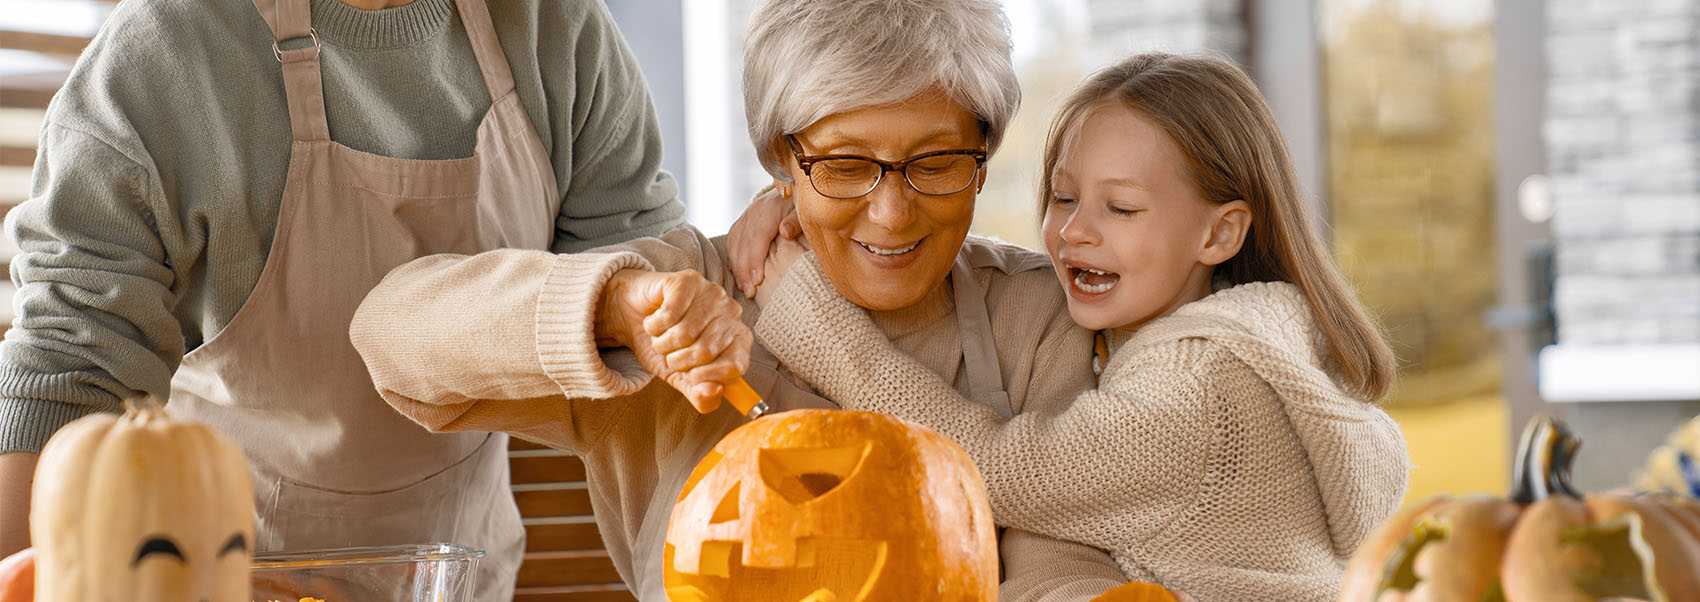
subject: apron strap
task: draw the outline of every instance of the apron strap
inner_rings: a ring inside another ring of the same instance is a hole
[[[485,0],[456,0],[461,19],[466,28],[476,58],[493,103],[513,92],[515,87],[514,80],[509,64],[501,47]]]
[[[839,405],[804,388],[798,386],[785,376],[776,357],[757,341],[752,345],[749,369],[744,376],[753,390],[757,391],[770,406],[769,414],[787,410],[808,408],[823,409],[842,409]]]
[[[273,53],[282,64],[284,86],[293,137],[296,142],[329,141],[329,137],[319,60],[320,42],[311,28],[309,0],[252,0],[273,33]],[[287,50],[281,50],[281,42],[305,37],[311,38],[312,46]]]
[[[254,4],[273,33],[274,43],[302,37],[310,37],[310,18],[307,0],[253,0]]]
[[[320,43],[311,27],[309,0],[252,0],[273,33],[273,52],[283,66],[285,91],[294,141],[330,141],[324,99],[320,59]],[[493,102],[512,93],[515,87],[512,73],[498,40],[487,6],[483,0],[455,0],[483,78]],[[311,38],[312,46],[288,50],[281,49],[282,42],[304,37]]]
[[[955,300],[955,307],[959,322],[960,342],[970,398],[977,403],[991,408],[1006,420],[1013,418],[1013,408],[1003,383],[997,356],[997,350],[986,305],[985,294],[974,277],[964,255],[959,254],[952,268],[951,277]]]

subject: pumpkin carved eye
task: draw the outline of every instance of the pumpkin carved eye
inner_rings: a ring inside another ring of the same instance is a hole
[[[175,557],[180,562],[187,562],[178,546],[170,537],[155,536],[147,539],[142,543],[131,566],[138,566],[147,557],[154,554],[163,554]]]
[[[758,453],[758,463],[761,476],[765,484],[793,503],[799,504],[813,500],[827,494],[856,473],[869,449],[866,444],[842,447],[813,449],[777,448],[760,449]]]
[[[719,451],[711,451],[697,466],[687,480],[682,489],[677,501],[683,502],[700,482],[725,457]]]
[[[718,524],[736,520],[741,516],[739,505],[740,499],[739,495],[741,487],[739,483],[734,483],[728,490],[715,510],[710,520],[710,524]]]

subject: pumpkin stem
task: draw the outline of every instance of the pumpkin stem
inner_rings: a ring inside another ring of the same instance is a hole
[[[1536,415],[1524,429],[1514,467],[1512,501],[1526,505],[1556,494],[1579,498],[1583,495],[1571,484],[1570,469],[1581,442],[1563,422],[1544,415]]]
[[[124,418],[135,421],[145,423],[157,418],[165,418],[165,413],[162,400],[152,394],[145,394],[141,396],[123,399]]]

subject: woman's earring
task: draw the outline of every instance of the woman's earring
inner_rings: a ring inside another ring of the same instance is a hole
[[[782,198],[790,199],[791,195],[791,186],[788,184],[780,184],[777,186],[777,190]]]

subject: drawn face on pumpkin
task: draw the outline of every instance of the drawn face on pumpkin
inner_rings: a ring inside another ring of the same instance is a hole
[[[733,431],[700,462],[684,488],[672,514],[665,553],[665,583],[672,602],[734,600],[760,602],[842,602],[913,599],[917,592],[928,592],[926,600],[993,600],[997,582],[995,535],[983,482],[965,451],[944,436],[883,414],[826,410],[798,410],[756,420]]]
[[[254,543],[253,497],[245,460],[234,444],[203,424],[172,421],[158,407],[67,434],[73,438],[57,451],[51,441],[42,463],[68,468],[55,476],[64,481],[37,493],[36,504],[42,503],[41,494],[59,493],[59,511],[44,510],[39,531],[32,516],[32,534],[41,548],[43,573],[38,574],[41,593],[55,592],[44,600],[86,600],[104,602],[247,602],[250,592],[249,569]]]

